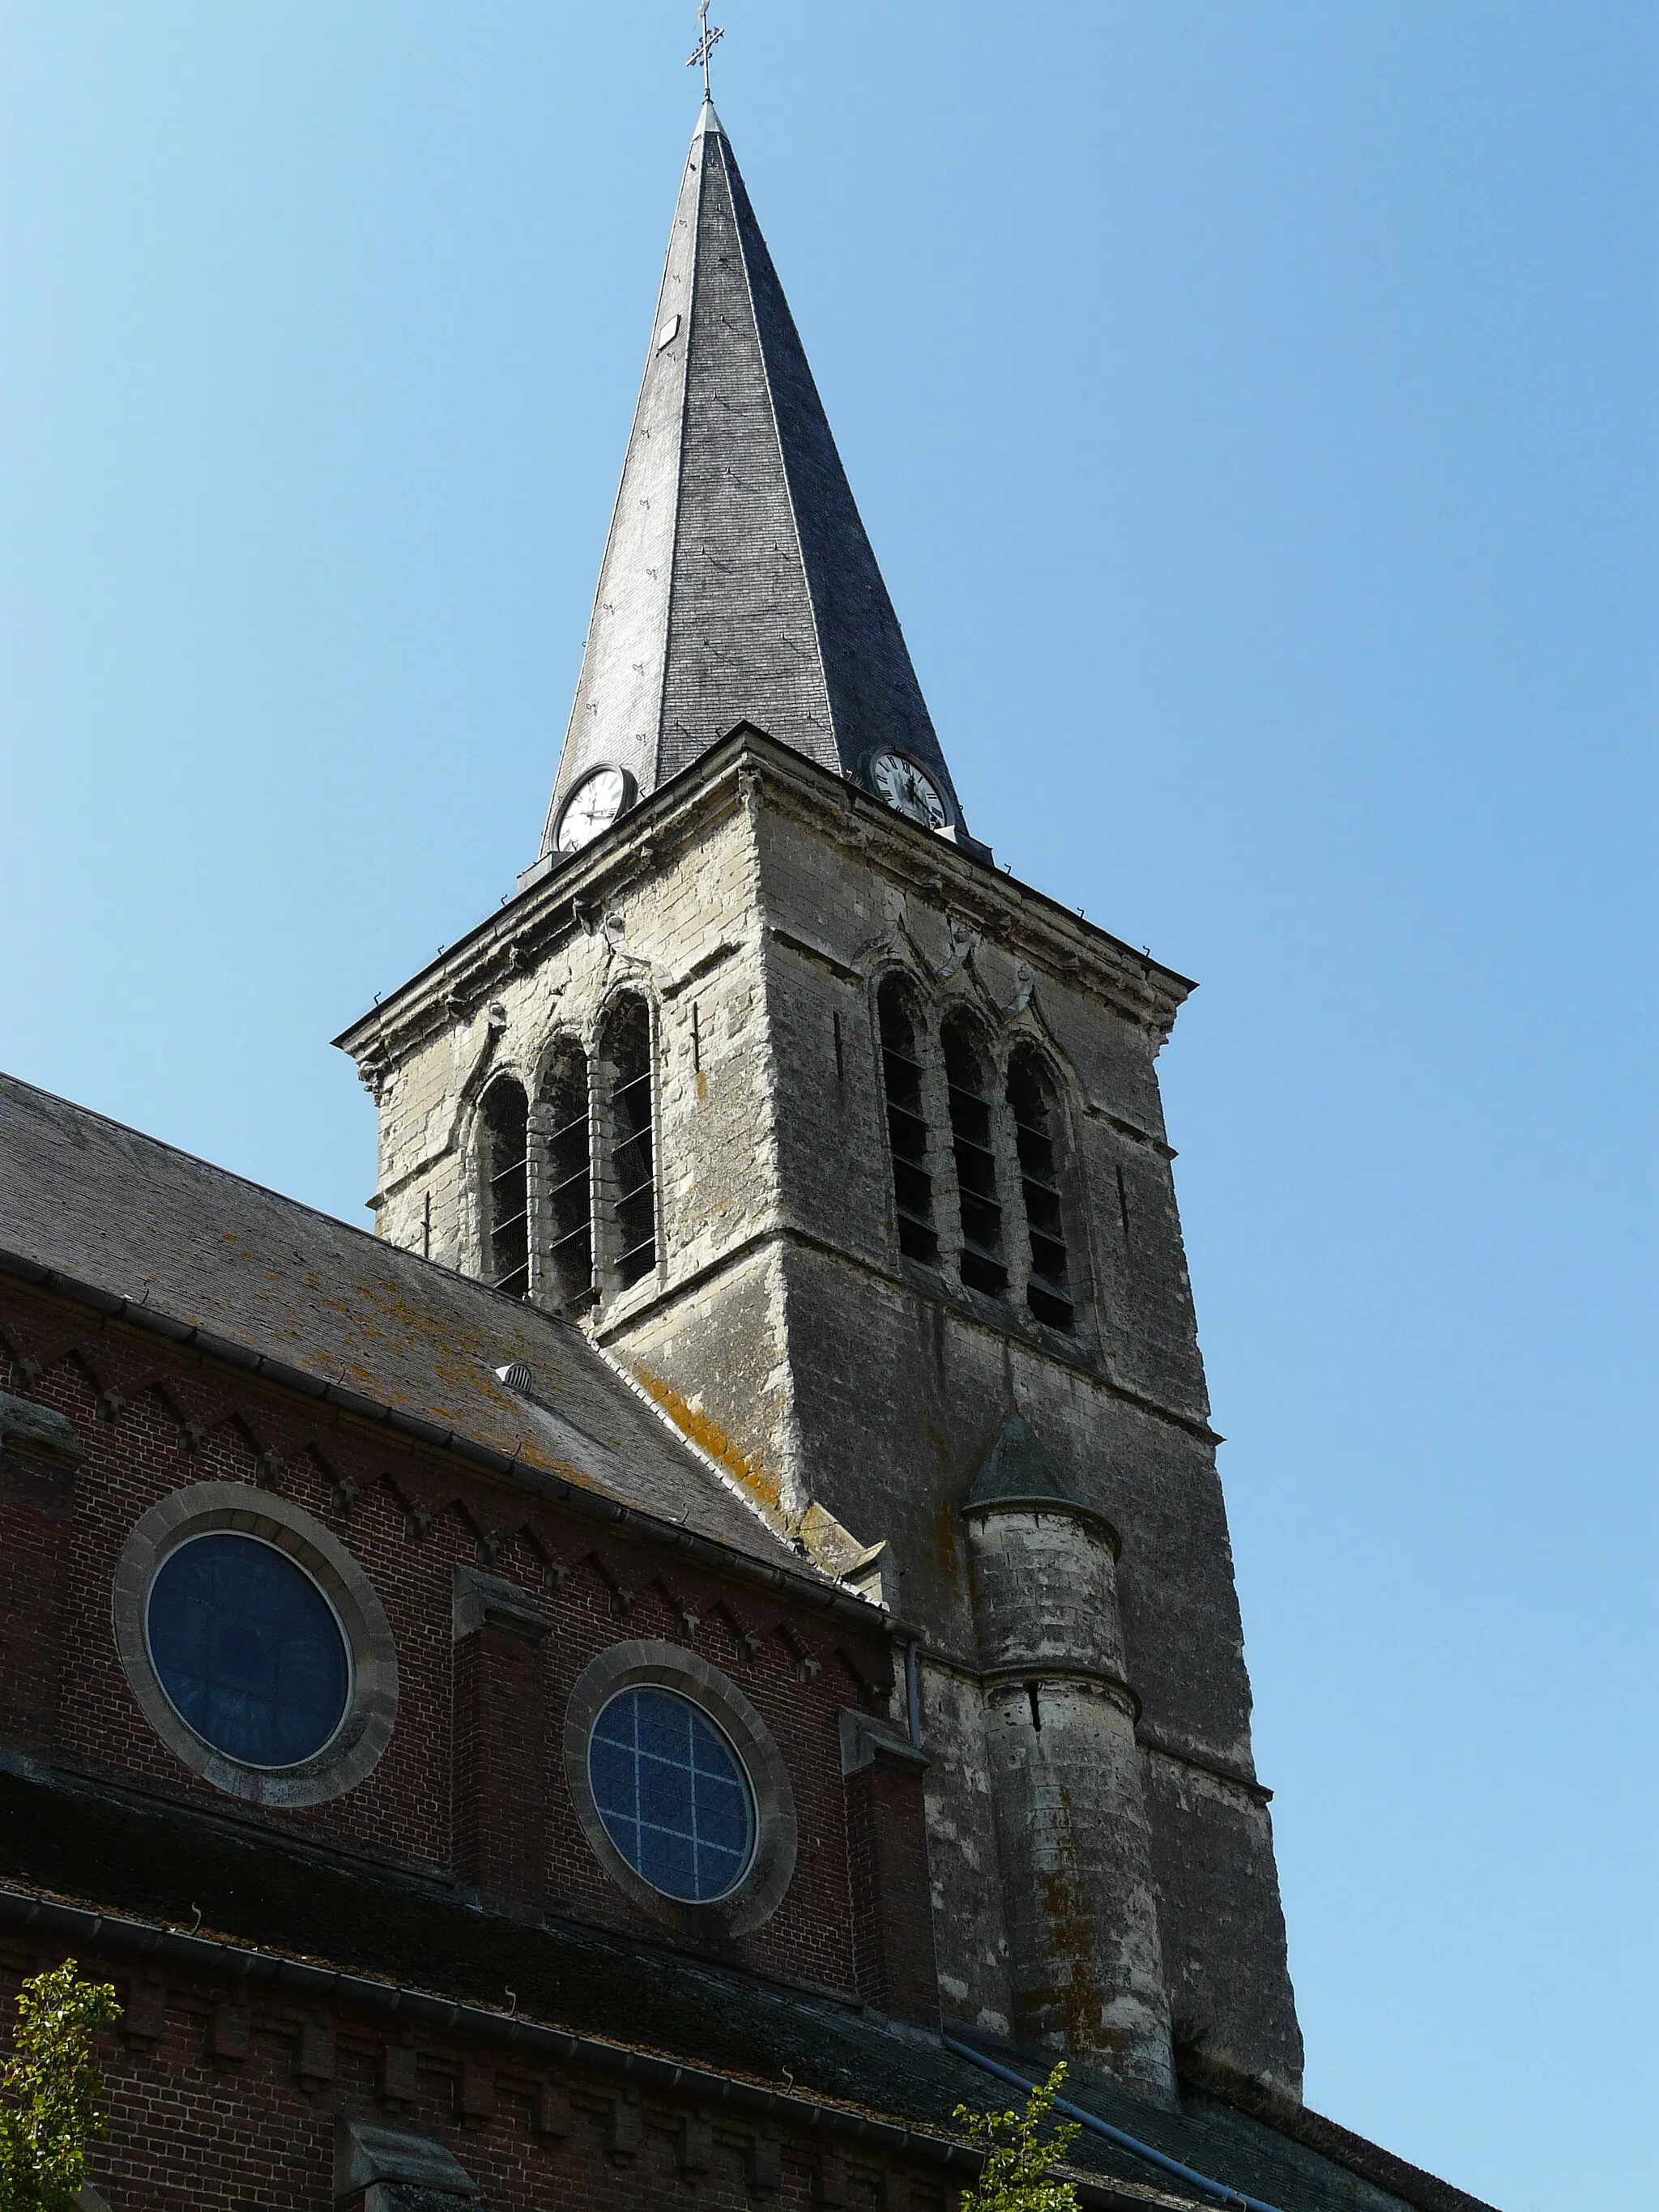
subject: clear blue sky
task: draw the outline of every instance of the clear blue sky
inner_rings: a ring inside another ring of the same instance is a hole
[[[1649,2212],[1652,2199],[1651,1797],[1655,1513],[1638,1346],[1651,1326],[1650,851],[1655,554],[1655,10],[1595,0],[1098,0],[1089,5],[723,3],[718,92],[972,819],[1018,872],[1202,981],[1164,1060],[1168,1107],[1223,1455],[1315,2106],[1515,2212]],[[0,14],[0,704],[3,709],[0,1060],[15,1072],[362,1223],[373,1176],[371,1107],[328,1037],[491,908],[537,848],[696,103],[690,8],[660,3],[7,0]]]

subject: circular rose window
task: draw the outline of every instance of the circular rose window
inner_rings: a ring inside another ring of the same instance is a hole
[[[696,1704],[661,1687],[644,1686],[626,1690],[606,1703],[594,1723],[588,1752],[589,1778],[598,1815],[612,1843],[635,1872],[665,1896],[690,1903],[709,1903],[728,1895],[743,1880],[753,1856],[756,1826],[753,1796],[747,1773],[728,1739]]]
[[[163,1560],[149,1589],[146,1624],[150,1658],[161,1686],[176,1712],[204,1743],[246,1765],[270,1769],[293,1766],[316,1755],[331,1741],[347,1711],[350,1692],[350,1656],[337,1613],[312,1577],[287,1553],[255,1536],[223,1531],[184,1542]]]

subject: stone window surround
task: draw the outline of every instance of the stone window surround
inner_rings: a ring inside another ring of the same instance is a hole
[[[956,989],[939,990],[908,961],[889,958],[872,970],[866,981],[877,1071],[881,1066],[878,997],[883,984],[896,975],[909,986],[922,1084],[939,1255],[927,1272],[943,1275],[951,1289],[981,1311],[1012,1316],[1050,1344],[1073,1348],[1085,1330],[1092,1304],[1093,1271],[1086,1243],[1087,1210],[1078,1188],[1079,1162],[1071,1087],[1048,1040],[1029,1018],[998,1021],[980,997]],[[977,1047],[988,1058],[1009,1287],[1000,1297],[974,1290],[960,1281],[959,1194],[952,1146],[942,1042],[943,1027],[955,1016],[969,1021]],[[1024,1299],[1030,1273],[1025,1209],[1012,1118],[1005,1100],[1010,1061],[1021,1048],[1036,1058],[1052,1092],[1066,1247],[1074,1272],[1071,1289],[1076,1320],[1072,1330],[1059,1330],[1030,1313]]]
[[[595,1281],[593,1038],[578,1025],[567,1021],[555,1025],[538,1054],[531,1095],[529,1162],[532,1297],[568,1318],[580,1318],[597,1301]],[[562,1126],[561,1115],[580,1123],[586,1162],[580,1194],[567,1195],[562,1213],[556,1203],[552,1142]],[[555,1253],[562,1240],[579,1238],[584,1220],[587,1231],[586,1280],[562,1277]],[[580,1115],[569,1113],[579,1094]]]
[[[617,1886],[651,1917],[692,1942],[716,1942],[754,1932],[776,1911],[793,1877],[798,1847],[798,1826],[792,1787],[782,1755],[760,1714],[727,1676],[689,1649],[659,1639],[636,1639],[617,1644],[596,1656],[576,1679],[567,1707],[563,1734],[564,1772],[578,1820],[596,1856]],[[592,1727],[605,1705],[624,1690],[647,1686],[662,1688],[685,1698],[703,1711],[731,1741],[744,1768],[754,1798],[757,1843],[749,1869],[738,1887],[725,1897],[703,1905],[672,1899],[654,1888],[630,1866],[605,1830],[593,1797],[588,1771],[588,1749]]]
[[[546,1248],[549,1226],[544,1129],[538,1122],[548,1079],[561,1050],[574,1044],[585,1056],[588,1087],[590,1212],[597,1309],[629,1308],[661,1287],[664,1249],[661,1086],[663,1043],[660,1006],[647,974],[636,969],[606,982],[584,1015],[556,1019],[529,1054],[507,1052],[493,1060],[466,1107],[461,1150],[465,1164],[466,1271],[488,1280],[487,1233],[483,1097],[490,1083],[508,1075],[525,1091],[529,1108],[528,1158],[530,1300],[564,1310],[551,1286]],[[653,1204],[657,1263],[635,1284],[620,1289],[615,1280],[615,1235],[610,1164],[612,1131],[605,1042],[618,1004],[627,997],[641,1000],[648,1026]]]
[[[112,1623],[118,1654],[134,1695],[156,1734],[184,1765],[219,1790],[246,1802],[285,1808],[313,1805],[337,1797],[366,1780],[385,1751],[395,1723],[398,1695],[398,1661],[391,1627],[368,1577],[332,1533],[301,1508],[252,1485],[210,1480],[175,1491],[143,1515],[131,1532],[118,1563],[112,1593]],[[252,1767],[216,1749],[188,1726],[167,1695],[150,1658],[146,1620],[149,1591],[161,1565],[183,1543],[209,1533],[240,1533],[259,1538],[294,1558],[323,1589],[338,1619],[349,1650],[351,1682],[346,1713],[329,1744],[308,1759],[279,1770]]]

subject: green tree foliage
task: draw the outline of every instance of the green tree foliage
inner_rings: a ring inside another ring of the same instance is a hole
[[[105,2125],[96,2108],[103,2078],[92,2057],[97,2029],[121,2016],[113,1986],[81,1981],[76,1960],[69,1958],[59,1968],[24,1981],[17,2000],[18,2018],[12,2057],[0,2073],[0,2212],[69,2212],[86,2178],[86,2145]]]
[[[1053,2168],[1064,2159],[1081,2128],[1074,2122],[1054,2124],[1053,2110],[1067,2072],[1064,2062],[1057,2063],[1046,2083],[1032,2087],[1024,2112],[979,2113],[958,2106],[953,2118],[985,2154],[985,2165],[976,2186],[963,2195],[963,2212],[1079,2212],[1074,2184],[1053,2179]]]

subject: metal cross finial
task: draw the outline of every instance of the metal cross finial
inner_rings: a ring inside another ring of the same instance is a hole
[[[709,60],[714,46],[724,35],[723,27],[709,27],[708,18],[710,0],[700,0],[697,13],[700,32],[699,40],[685,65],[694,67],[701,64],[705,100],[711,100]]]

